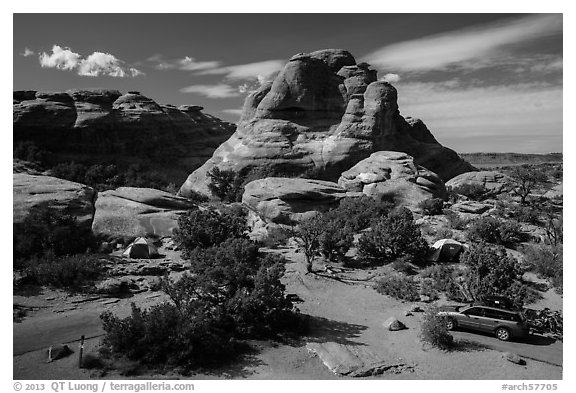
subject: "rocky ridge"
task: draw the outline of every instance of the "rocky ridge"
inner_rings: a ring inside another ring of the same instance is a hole
[[[397,91],[391,84],[377,80],[377,73],[366,63],[358,63],[349,52],[337,49],[329,49],[293,56],[272,82],[265,83],[246,98],[241,118],[235,133],[215,151],[211,159],[191,174],[179,191],[185,197],[194,191],[210,195],[208,172],[215,167],[225,170],[232,169],[244,177],[255,171],[271,176],[290,177],[297,176],[308,177],[311,172],[326,180],[336,181],[340,174],[374,152],[383,150],[404,152],[412,156],[416,163],[436,173],[445,181],[461,173],[476,170],[453,151],[440,145],[421,120],[401,117],[397,102]]]

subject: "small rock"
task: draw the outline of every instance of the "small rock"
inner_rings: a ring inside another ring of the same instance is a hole
[[[407,327],[395,317],[389,317],[384,323],[384,327],[387,329],[391,331],[396,331],[400,330],[407,329]]]
[[[51,301],[56,299],[56,297],[52,296],[44,298],[46,301]]]
[[[413,316],[412,312],[408,311],[406,311],[404,315],[407,316]]]
[[[514,353],[509,352],[505,352],[503,356],[509,361],[516,364],[521,365],[525,365],[526,363],[524,359],[523,359],[518,355]]]
[[[74,352],[66,345],[62,344],[58,345],[51,346],[47,351],[48,357],[48,362],[51,362],[68,356]]]
[[[423,310],[420,306],[416,305],[414,305],[410,308],[410,312],[414,313],[415,312],[423,312]]]

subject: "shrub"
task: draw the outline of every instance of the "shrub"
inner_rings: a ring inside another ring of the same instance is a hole
[[[291,236],[291,232],[284,228],[280,227],[273,227],[268,230],[267,235],[260,241],[265,247],[274,248],[280,246],[285,246],[288,242]]]
[[[400,273],[403,273],[407,275],[411,275],[415,274],[415,270],[411,264],[413,260],[411,256],[406,255],[406,256],[401,257],[396,259],[392,264],[392,268],[396,271]]]
[[[419,228],[414,222],[412,213],[406,208],[391,211],[387,217],[385,217],[376,222],[369,231],[363,233],[359,240],[359,244],[358,249],[361,256],[373,262],[388,263],[400,257],[407,255],[411,256],[415,261],[424,257],[428,250],[427,244],[423,238]]]
[[[511,169],[508,174],[510,175],[513,181],[514,188],[512,190],[516,195],[520,197],[521,203],[525,204],[528,197],[535,187],[543,183],[547,180],[545,174],[537,168],[526,166],[516,166]]]
[[[444,203],[443,199],[437,198],[432,198],[421,201],[418,205],[418,208],[421,209],[424,215],[429,215],[429,216],[442,214],[442,210]]]
[[[558,288],[558,284],[560,284],[560,291],[562,286],[563,266],[563,256],[562,247],[540,246],[528,246],[523,249],[524,257],[524,261],[528,269],[534,272],[540,278],[547,279],[554,287]]]
[[[421,271],[420,276],[424,282],[426,280],[431,280],[433,289],[439,292],[445,293],[447,298],[451,300],[464,302],[468,300],[461,290],[458,284],[460,272],[453,266],[441,264],[443,265],[433,265]]]
[[[304,253],[307,272],[312,272],[313,268],[313,263],[320,250],[320,238],[324,230],[324,218],[320,215],[315,215],[314,217],[301,221],[292,234],[295,240],[297,241],[299,249]]]
[[[280,280],[283,275],[285,261],[282,257],[270,255],[262,256],[255,245],[244,239],[230,239],[221,244],[205,249],[196,249],[192,252],[190,273],[186,273],[177,282],[164,278],[163,288],[171,300],[144,310],[132,305],[132,315],[122,320],[108,312],[101,315],[106,334],[103,342],[113,353],[154,365],[177,365],[189,368],[204,366],[217,366],[231,359],[244,348],[237,339],[244,338],[266,338],[284,331],[300,329],[302,321],[284,294],[285,288]]]
[[[472,200],[478,201],[482,201],[484,199],[488,196],[489,192],[483,185],[475,183],[465,183],[452,188],[451,191],[461,195],[463,195]]]
[[[212,193],[223,201],[228,202],[235,202],[241,200],[244,179],[233,170],[222,170],[217,167],[215,167],[207,173],[210,180],[208,187]]]
[[[353,244],[353,231],[344,223],[339,219],[330,219],[324,216],[323,223],[323,229],[319,239],[320,253],[326,258],[332,261],[342,259]]]
[[[48,251],[52,252],[57,256],[81,253],[94,246],[94,239],[90,230],[79,225],[75,217],[57,208],[53,207],[47,202],[33,207],[21,224],[14,224],[14,232],[13,236],[15,261],[17,266],[20,260],[41,255]]]
[[[220,213],[208,210],[192,210],[180,215],[178,219],[178,228],[175,229],[173,237],[176,243],[182,248],[184,258],[188,258],[191,251],[198,247],[204,248],[219,244],[230,238],[247,238],[246,231],[247,231],[246,218],[239,214],[229,210],[224,210]]]
[[[436,300],[439,299],[439,295],[437,290],[435,288],[435,284],[433,279],[429,278],[426,278],[421,281],[419,295],[428,297],[430,301]]]
[[[462,254],[461,262],[466,265],[468,269],[464,277],[463,283],[473,300],[482,301],[488,297],[497,296],[503,296],[511,298],[516,306],[520,306],[524,303],[526,296],[526,291],[521,289],[522,284],[522,269],[518,262],[514,259],[508,256],[505,249],[501,247],[491,247],[485,244],[481,243],[472,245],[467,251]]]
[[[445,317],[438,314],[438,308],[433,307],[428,309],[424,315],[419,336],[422,342],[432,345],[434,347],[444,350],[452,349],[454,345],[454,339],[447,329]]]
[[[463,218],[457,213],[451,210],[445,208],[444,213],[444,214],[447,219],[450,226],[454,229],[461,230],[465,229],[468,224],[468,220]]]
[[[85,175],[87,168],[85,165],[73,162],[67,162],[58,164],[51,169],[50,172],[52,176],[80,183],[85,183]]]
[[[362,196],[357,198],[347,197],[341,200],[338,207],[326,213],[327,217],[342,220],[353,232],[357,232],[370,226],[372,222],[388,214],[392,209],[394,204],[385,200],[381,201],[377,201],[370,197],[366,196]]]
[[[434,235],[434,239],[435,241],[443,239],[452,239],[454,234],[453,231],[447,228],[442,227],[437,230]]]
[[[411,301],[416,301],[420,300],[418,285],[411,278],[398,275],[389,275],[379,279],[376,283],[375,290],[379,293],[390,296],[396,299]]]
[[[13,157],[19,159],[31,162],[40,165],[46,165],[49,155],[47,151],[43,150],[30,141],[20,141],[14,146],[13,151]]]
[[[502,221],[493,217],[483,217],[475,220],[470,224],[467,230],[467,235],[469,239],[476,241],[481,241],[501,245],[511,246],[525,240],[526,236],[521,230],[520,226],[517,222],[509,221]]]
[[[84,254],[80,254],[67,256],[55,256],[51,251],[42,256],[35,256],[24,262],[24,271],[28,280],[36,284],[76,290],[81,290],[88,286],[92,286],[95,281],[103,275],[104,269],[102,262],[92,256]]]

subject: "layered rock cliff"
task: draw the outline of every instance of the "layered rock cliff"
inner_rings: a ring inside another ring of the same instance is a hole
[[[180,183],[189,173],[207,160],[218,146],[234,132],[235,126],[202,112],[203,107],[188,105],[181,106],[161,105],[137,92],[123,94],[116,90],[72,90],[62,93],[54,93],[31,91],[15,91],[13,95],[13,110],[14,144],[29,140],[41,149],[50,151],[53,163],[68,161],[91,163],[115,163],[120,164],[143,163],[154,169],[161,169],[169,180]]]
[[[271,176],[305,176],[311,172],[324,179],[336,181],[340,174],[374,152],[385,150],[404,152],[414,157],[416,163],[436,173],[445,181],[461,173],[476,170],[471,165],[463,160],[453,151],[439,144],[421,120],[401,117],[397,102],[397,91],[391,84],[377,80],[377,73],[366,63],[358,63],[348,51],[331,49],[293,56],[272,83],[266,83],[246,98],[241,119],[235,133],[215,151],[211,159],[190,175],[179,191],[185,197],[194,191],[209,194],[207,173],[217,166],[222,170],[231,169],[246,177],[253,171]]]

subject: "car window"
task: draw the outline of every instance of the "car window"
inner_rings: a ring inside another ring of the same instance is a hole
[[[474,307],[469,309],[464,312],[466,315],[475,316],[483,316],[484,312],[484,310],[478,307]]]
[[[498,312],[500,311],[490,309],[486,309],[485,312],[485,316],[489,318],[500,319],[505,319],[504,317],[504,313]]]

